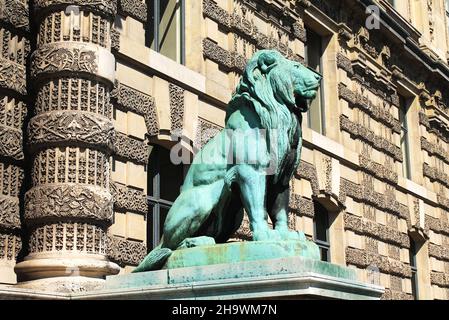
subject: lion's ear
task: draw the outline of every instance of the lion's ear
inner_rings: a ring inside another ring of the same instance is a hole
[[[276,64],[277,59],[276,59],[275,55],[269,52],[267,52],[262,54],[261,54],[258,60],[258,64],[261,71],[265,74],[269,72],[277,63]]]

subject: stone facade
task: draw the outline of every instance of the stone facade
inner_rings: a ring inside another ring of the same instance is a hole
[[[412,299],[412,268],[410,258],[411,240],[417,244],[416,269],[419,299],[449,299],[449,93],[445,89],[449,83],[447,19],[443,1],[398,1],[395,8],[386,1],[275,0],[271,1],[234,0],[185,0],[184,66],[151,49],[147,1],[139,0],[0,0],[0,284],[67,276],[66,262],[77,270],[77,275],[97,279],[109,274],[129,272],[146,253],[151,233],[152,208],[147,200],[150,169],[149,157],[150,145],[159,145],[167,149],[176,143],[176,136],[182,135],[182,147],[191,153],[208,141],[224,124],[225,109],[248,58],[258,49],[275,48],[290,58],[303,63],[307,61],[307,30],[312,30],[322,38],[321,72],[324,76],[322,88],[324,135],[310,129],[309,119],[304,118],[302,162],[292,182],[290,226],[313,238],[313,224],[317,201],[326,208],[330,217],[329,237],[331,262],[355,268],[361,281],[378,283],[386,288],[383,299]],[[407,115],[410,176],[405,175],[403,167],[408,158],[403,152],[400,109],[404,97],[410,105]],[[367,23],[366,5],[371,2],[380,8],[380,29],[370,29]],[[248,239],[251,235],[246,218],[235,238]]]

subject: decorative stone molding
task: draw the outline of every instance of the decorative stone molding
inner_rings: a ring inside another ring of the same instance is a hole
[[[430,142],[424,137],[421,137],[421,149],[426,151],[430,154],[428,155],[433,155],[438,157],[442,160],[449,164],[449,153],[446,151],[440,146]]]
[[[233,71],[237,73],[242,74],[246,65],[246,59],[238,53],[234,52],[230,52],[220,47],[216,43],[209,39],[203,39],[203,53],[205,57],[215,62],[228,71]]]
[[[413,296],[410,294],[400,291],[395,291],[388,288],[386,288],[385,291],[386,292],[382,295],[381,300],[414,300]]]
[[[121,51],[120,50],[120,32],[113,28],[111,30],[111,49],[116,51],[117,52]]]
[[[308,199],[297,194],[291,193],[290,196],[289,206],[292,211],[299,216],[306,216],[312,218],[314,217],[315,212],[313,200],[309,199]]]
[[[155,107],[154,98],[149,95],[143,93],[121,83],[116,80],[114,90],[111,91],[111,98],[114,103],[119,107],[127,111],[131,111],[143,116],[147,127],[148,134],[151,136],[157,135],[159,132],[159,126]]]
[[[111,191],[113,196],[114,202],[114,210],[122,210],[135,212],[143,214],[147,214],[149,209],[148,206],[147,195],[142,191],[121,185],[117,183],[111,183]]]
[[[445,173],[437,169],[430,166],[426,163],[424,163],[423,166],[423,174],[424,176],[429,178],[432,180],[437,181],[442,184],[448,188],[449,188],[449,176]]]
[[[401,133],[401,126],[399,121],[397,120],[385,109],[375,105],[366,97],[356,92],[354,92],[343,84],[339,83],[338,87],[339,93],[339,97],[345,100],[349,103],[351,107],[357,108],[363,111],[369,115],[376,120],[379,121],[397,133]]]
[[[15,91],[22,95],[26,95],[26,71],[25,66],[11,61],[7,59],[0,57],[0,87],[3,88]]]
[[[238,12],[229,13],[218,5],[214,0],[203,0],[203,15],[217,22],[223,28],[227,29],[227,31],[235,33],[245,38],[253,44],[259,49],[266,49],[273,48],[277,49],[283,54],[290,58],[298,59],[296,54],[288,47],[288,41],[284,43],[271,36],[268,36],[258,31],[257,26],[248,18],[243,16]],[[279,29],[279,33],[284,33],[284,36],[293,36],[304,42],[305,38],[305,32],[299,17],[292,17],[291,22],[291,26],[289,27],[284,24],[278,24],[275,26]],[[275,23],[275,19],[273,19],[273,11],[270,13],[271,23]],[[241,13],[247,12],[248,8],[245,6]]]
[[[402,162],[403,160],[401,149],[394,144],[385,139],[381,137],[376,135],[374,132],[360,124],[355,123],[350,120],[343,114],[340,117],[340,128],[345,131],[358,138],[370,144],[378,150],[387,154],[391,156],[396,160]]]
[[[72,252],[78,252],[104,255],[106,253],[107,235],[101,227],[85,223],[55,223],[36,228],[31,232],[29,246],[31,253],[54,252],[59,252],[64,251],[65,253]]]
[[[32,118],[29,124],[28,130],[29,142],[31,146],[40,145],[46,146],[61,144],[66,145],[70,144],[75,145],[82,145],[105,150],[112,150],[115,132],[112,122],[107,118],[90,112],[68,111],[53,111],[40,114]]]
[[[81,74],[94,79],[98,77],[109,81],[111,85],[114,83],[115,73],[115,60],[110,51],[98,45],[65,41],[67,42],[57,42],[40,46],[37,50],[33,52],[31,62],[31,78],[46,76],[57,77],[59,73],[64,76],[71,74],[76,75]]]
[[[353,68],[352,67],[352,63],[350,59],[345,56],[341,53],[337,53],[337,66],[343,70],[345,70],[349,76],[352,76],[354,72]]]
[[[380,272],[388,274],[395,275],[406,278],[411,278],[411,269],[409,265],[401,262],[402,261],[393,260],[385,256],[379,254],[371,253],[361,249],[351,248],[353,247],[347,247],[345,252],[346,256],[346,263],[356,266],[360,268],[365,269],[370,266],[376,266]]]
[[[201,118],[198,118],[198,122],[195,141],[195,147],[198,149],[202,148],[206,143],[220,132],[223,128],[219,126]]]
[[[448,211],[449,211],[449,199],[445,197],[442,195],[438,194],[437,197],[437,201],[440,206],[444,209]]]
[[[21,29],[25,31],[29,31],[29,9],[27,0],[0,0],[0,20],[10,24],[16,28]]]
[[[0,194],[1,194],[13,197],[18,197],[20,193],[20,190],[24,176],[23,169],[15,165],[11,164],[1,163],[0,161]]]
[[[70,5],[75,6],[79,6],[81,10],[85,10],[106,16],[112,20],[115,16],[117,12],[117,0],[34,0],[34,9],[40,14],[47,13],[47,10],[60,10]]]
[[[146,245],[142,242],[127,240],[120,238],[116,236],[108,235],[108,246],[107,255],[110,260],[115,262],[123,267],[126,265],[136,266],[143,260],[147,253],[147,249]]]
[[[2,97],[0,94],[0,126],[8,127],[11,128],[22,131],[23,122],[27,113],[27,107],[25,103],[19,100],[9,98],[8,96]]]
[[[23,145],[23,136],[21,130],[14,129],[6,126],[0,125],[0,155],[2,156],[9,157],[16,160],[24,160]]]
[[[363,203],[370,204],[377,208],[385,211],[407,220],[409,217],[409,211],[407,206],[400,203],[390,195],[386,194],[380,194],[373,190],[372,186],[363,181],[361,185],[355,183],[351,181],[341,178],[340,187],[340,194],[339,196],[341,204],[346,202],[346,197],[349,196],[355,200]]]
[[[435,218],[429,215],[425,215],[425,222],[426,228],[428,228],[433,231],[437,233],[441,233],[447,235],[445,236],[449,236],[449,223],[440,219]]]
[[[449,288],[449,273],[437,272],[432,271],[430,275],[431,283],[432,285],[436,285],[440,287],[442,287]]]
[[[25,217],[28,224],[35,224],[43,221],[54,220],[58,221],[75,219],[88,220],[101,224],[111,224],[113,216],[113,207],[112,196],[106,189],[93,186],[78,184],[60,184],[52,185],[41,185],[33,188],[25,194]]]
[[[118,0],[119,2],[118,8],[120,13],[126,16],[129,16],[141,22],[146,23],[147,21],[147,5],[145,1],[139,0]]]
[[[360,167],[371,174],[379,179],[384,180],[391,183],[392,184],[396,185],[398,182],[398,174],[395,172],[389,169],[385,166],[377,163],[373,161],[367,157],[361,154],[359,156],[359,163]]]
[[[61,147],[57,148],[42,150],[36,154],[33,162],[33,166],[31,174],[32,181],[35,186],[46,184],[61,183],[78,183],[101,187],[105,189],[109,188],[109,157],[102,152],[86,148],[68,147]]]
[[[21,225],[20,219],[19,198],[15,197],[4,196],[0,194],[0,228],[11,229],[20,229]]]
[[[0,261],[1,259],[12,260],[16,260],[19,253],[22,248],[22,242],[20,236],[10,233],[0,233]]]
[[[116,131],[114,145],[115,155],[121,158],[127,159],[139,164],[147,165],[149,156],[149,146],[144,142]]]
[[[182,132],[184,125],[184,111],[185,107],[184,100],[184,90],[178,86],[171,83],[169,85],[170,113],[171,125],[171,132]]]
[[[449,248],[448,248],[431,243],[429,243],[428,249],[429,253],[429,256],[434,257],[440,260],[449,261]]]
[[[410,244],[408,235],[397,230],[384,225],[346,213],[344,215],[345,229],[354,231],[356,233],[369,236],[384,242],[396,245],[405,248],[409,248]]]
[[[310,181],[311,186],[313,194],[314,195],[318,195],[319,193],[320,188],[319,187],[317,171],[315,165],[307,163],[308,162],[302,161],[301,161],[297,171],[296,174],[298,178],[303,178],[309,181]]]

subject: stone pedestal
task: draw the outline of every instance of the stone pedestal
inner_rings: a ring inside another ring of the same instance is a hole
[[[357,280],[355,270],[348,268],[316,260],[299,257],[285,258],[212,265],[170,269],[118,276],[107,277],[104,290],[88,293],[78,298],[87,299],[342,299],[346,300],[379,299],[384,292],[383,288],[375,285],[363,283]]]

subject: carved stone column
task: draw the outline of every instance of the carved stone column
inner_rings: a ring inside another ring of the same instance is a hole
[[[48,278],[53,278],[51,283],[57,283],[55,289],[66,288],[65,284],[82,279],[80,290],[93,287],[106,275],[118,273],[119,267],[106,259],[107,239],[106,229],[111,225],[113,217],[113,200],[109,189],[110,181],[109,156],[113,149],[114,131],[111,119],[112,113],[110,94],[115,78],[115,60],[111,52],[111,25],[115,16],[116,0],[34,0],[35,22],[38,26],[37,48],[32,54],[30,75],[36,95],[34,116],[28,125],[28,146],[33,155],[32,176],[32,187],[25,195],[25,219],[29,232],[29,253],[23,262],[17,264],[15,269],[20,282]]]

